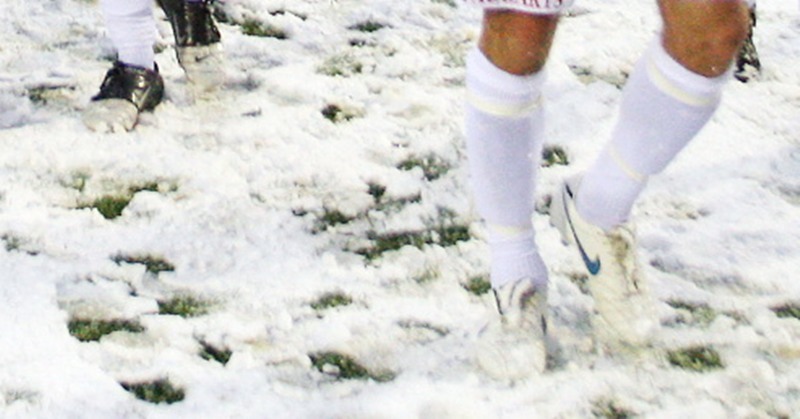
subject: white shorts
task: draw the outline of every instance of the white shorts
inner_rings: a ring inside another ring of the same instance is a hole
[[[508,9],[535,14],[557,14],[562,12],[571,6],[575,0],[464,0],[467,2],[481,6],[486,9]]]

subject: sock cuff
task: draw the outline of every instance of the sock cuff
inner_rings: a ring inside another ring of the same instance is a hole
[[[732,74],[732,66],[723,74],[717,77],[706,77],[691,71],[675,60],[664,48],[659,35],[648,50],[646,60],[646,68],[649,79],[664,93],[688,105],[704,107],[715,106],[720,100],[723,86],[727,83]]]
[[[541,107],[541,90],[546,78],[546,73],[542,71],[531,75],[521,76],[509,73],[497,67],[476,47],[468,53],[466,62],[467,68],[466,80],[467,92],[467,99],[470,104],[483,111],[497,116],[518,117],[527,116]]]

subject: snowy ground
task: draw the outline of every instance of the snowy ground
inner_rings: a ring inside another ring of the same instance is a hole
[[[222,24],[229,82],[215,99],[194,100],[174,57],[167,23],[159,21],[163,50],[157,57],[168,87],[167,100],[132,133],[104,135],[86,131],[79,116],[108,67],[110,53],[96,2],[84,0],[5,0],[0,6],[0,308],[0,417],[283,417],[392,418],[585,417],[624,414],[654,417],[800,417],[800,321],[778,309],[800,303],[800,17],[795,1],[762,0],[756,39],[765,71],[749,84],[731,83],[720,111],[700,136],[664,174],[654,179],[638,205],[639,255],[661,303],[662,343],[668,350],[701,346],[719,352],[723,367],[700,373],[659,361],[631,361],[600,356],[593,351],[588,323],[592,302],[579,286],[580,267],[541,213],[536,216],[540,245],[552,272],[551,300],[557,344],[550,371],[540,377],[512,384],[490,380],[471,364],[471,338],[491,308],[489,296],[469,293],[464,285],[487,274],[486,248],[466,191],[462,132],[463,54],[476,41],[479,14],[448,0],[235,0],[224,5],[232,23]],[[566,149],[571,165],[544,168],[541,179],[542,203],[560,179],[586,166],[607,137],[620,96],[619,85],[653,34],[658,21],[652,1],[582,0],[560,29],[550,67],[548,102],[550,144]],[[77,319],[128,320],[141,326],[142,332],[115,332],[92,342],[78,341],[67,329]],[[154,404],[136,398],[121,386],[162,379],[186,392],[182,402]],[[333,364],[319,368],[311,361],[324,352],[349,356],[369,371],[372,379],[345,379]],[[204,301],[207,313],[192,317],[159,314],[159,303],[178,296]],[[285,31],[287,39],[246,36],[234,22],[258,20]],[[133,197],[120,216],[109,220],[91,205],[102,196]],[[393,234],[410,241],[427,239],[430,244],[377,254],[375,244]],[[231,353],[227,363],[199,356],[210,347]],[[330,293],[349,303],[326,309],[315,304]],[[372,33],[357,27],[365,22],[385,25]],[[162,270],[144,267],[147,258],[163,262]],[[432,162],[428,172],[413,163]]]

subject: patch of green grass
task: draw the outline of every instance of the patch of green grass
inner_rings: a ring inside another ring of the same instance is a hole
[[[145,266],[146,271],[154,275],[157,275],[162,272],[172,272],[175,270],[175,266],[163,258],[151,255],[120,255],[122,254],[111,257],[112,261],[119,265],[120,263],[137,264],[141,264]]]
[[[711,347],[705,346],[696,346],[674,350],[667,351],[667,358],[670,364],[677,367],[698,372],[705,372],[725,367],[718,352]]]
[[[197,317],[207,314],[211,305],[210,301],[206,301],[190,295],[179,295],[166,300],[160,300],[157,302],[160,315],[176,315],[184,318]]]
[[[91,174],[82,171],[78,171],[71,174],[69,179],[63,181],[62,185],[66,187],[71,188],[79,192],[83,192],[89,179],[91,178]]]
[[[380,203],[385,194],[387,189],[385,186],[372,182],[368,183],[368,194],[373,197],[375,203]]]
[[[325,118],[334,123],[337,123],[349,121],[356,117],[355,113],[345,110],[339,106],[335,104],[330,104],[322,109],[321,113]]]
[[[362,63],[355,57],[352,54],[346,53],[332,56],[327,59],[317,68],[317,72],[321,74],[333,77],[339,76],[342,77],[347,77],[362,73],[364,68]]]
[[[772,308],[772,311],[780,318],[794,318],[800,320],[800,305],[792,303],[788,303],[783,305]]]
[[[434,243],[444,247],[456,245],[458,242],[467,241],[471,239],[468,226],[453,224],[454,225],[441,226],[434,232],[438,235],[438,239],[434,239]]]
[[[398,211],[408,205],[420,202],[422,198],[420,194],[416,194],[411,196],[388,199],[383,199],[382,194],[380,201],[376,203],[374,210],[379,211],[386,213],[394,211]]]
[[[323,212],[317,220],[317,230],[322,231],[326,230],[327,228],[350,223],[355,219],[355,217],[347,215],[338,210],[325,208]]]
[[[428,330],[433,332],[437,335],[441,337],[447,336],[450,332],[450,330],[443,326],[438,326],[428,322],[413,320],[402,320],[398,322],[399,326],[405,329],[423,329]]]
[[[150,382],[136,383],[120,383],[125,390],[133,394],[137,398],[147,402],[156,404],[165,403],[170,404],[182,401],[185,397],[185,391],[178,387],[176,387],[166,379],[161,379]]]
[[[36,403],[41,398],[41,394],[32,390],[22,389],[15,389],[0,389],[0,406],[9,406],[17,402]]]
[[[124,210],[136,194],[143,191],[156,192],[160,192],[164,191],[173,192],[177,190],[177,185],[173,184],[163,187],[160,181],[152,181],[139,184],[135,184],[128,187],[122,192],[102,196],[87,204],[79,205],[78,209],[92,208],[97,209],[103,217],[110,220],[121,216]],[[63,185],[73,188],[80,192],[84,191],[90,175],[82,173],[72,174],[72,178]]]
[[[390,372],[386,372],[376,373],[372,372],[357,362],[350,356],[335,352],[320,352],[309,355],[313,366],[319,371],[323,373],[332,375],[339,379],[358,379],[362,380],[371,379],[378,382],[385,382],[390,381],[394,378],[394,374]]]
[[[35,256],[39,254],[39,251],[32,249],[28,240],[11,234],[5,234],[0,237],[0,241],[5,242],[5,250],[8,252],[22,252],[26,254],[31,256]]]
[[[68,86],[39,85],[30,87],[27,90],[27,96],[32,103],[39,105],[46,105],[51,101],[64,100],[64,90],[74,90],[74,87]]]
[[[422,248],[426,244],[430,242],[427,232],[392,232],[394,233],[376,234],[370,234],[369,237],[373,242],[372,247],[365,248],[357,250],[356,253],[364,256],[369,260],[373,260],[378,258],[384,253],[388,251],[398,250],[405,246],[413,246],[418,248]]]
[[[0,239],[5,242],[5,250],[8,252],[19,250],[21,245],[21,241],[18,237],[5,234]]]
[[[541,167],[550,167],[556,165],[569,165],[569,160],[566,151],[562,147],[555,145],[548,145],[543,148],[542,154],[542,158]]]
[[[250,18],[241,23],[242,33],[249,36],[273,38],[281,40],[284,40],[288,38],[288,34],[283,30],[273,25]]]
[[[431,181],[436,180],[446,173],[451,169],[451,165],[447,162],[434,155],[429,155],[427,156],[411,156],[398,164],[397,168],[406,171],[411,170],[417,167],[421,168],[424,176],[426,180]]]
[[[346,306],[353,303],[353,301],[351,297],[341,292],[330,292],[324,294],[310,304],[313,309],[318,310],[323,310],[341,306]]]
[[[131,194],[135,194],[139,192],[145,191],[154,192],[160,192],[160,186],[159,182],[155,181],[151,181],[147,182],[141,184],[130,186],[128,190]]]
[[[694,303],[683,301],[671,300],[666,303],[680,312],[679,313],[678,323],[689,324],[696,324],[706,326],[713,322],[713,320],[717,317],[717,313],[710,307],[706,304],[700,303]]]
[[[140,333],[145,330],[138,322],[127,320],[102,320],[80,319],[73,319],[68,322],[68,330],[71,335],[80,341],[84,342],[100,340],[104,336],[119,331],[123,331],[133,333]]]
[[[430,267],[428,267],[418,274],[413,277],[414,282],[420,284],[424,284],[432,282],[437,279],[441,277],[441,272],[437,269]]]
[[[79,206],[80,209],[89,208],[94,208],[105,218],[111,220],[116,218],[122,215],[122,213],[132,199],[132,195],[106,195],[99,198],[87,205]]]
[[[635,417],[635,413],[623,407],[620,407],[616,401],[606,399],[602,399],[594,402],[593,404],[592,413],[594,417],[609,419],[625,419]]]
[[[216,361],[224,366],[228,363],[232,355],[232,351],[226,348],[219,348],[204,341],[200,341],[201,348],[200,355],[203,359]]]
[[[491,289],[491,284],[485,276],[477,276],[469,279],[466,284],[463,284],[463,287],[469,292],[475,295],[480,296],[488,293]]]
[[[348,29],[357,31],[361,32],[370,33],[376,32],[388,26],[388,25],[376,21],[370,20],[359,22],[348,27]]]
[[[395,232],[380,234],[373,232],[368,233],[368,238],[373,242],[372,246],[357,250],[356,253],[366,257],[369,261],[379,258],[384,253],[388,251],[398,250],[406,246],[412,246],[421,249],[427,245],[439,245],[445,247],[454,245],[461,241],[466,241],[471,238],[468,226],[462,225],[446,225],[423,231],[415,231]]]

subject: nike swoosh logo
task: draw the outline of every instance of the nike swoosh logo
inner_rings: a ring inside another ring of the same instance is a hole
[[[571,231],[583,261],[591,275],[597,275],[600,271],[601,267],[601,263],[599,256],[595,256],[594,260],[591,259],[586,252],[579,239],[574,228],[573,223],[568,210],[567,197],[562,196],[562,200],[564,207],[563,209],[566,216]],[[564,191],[562,189],[562,194],[568,193],[570,198],[574,197],[568,185],[565,185]]]

